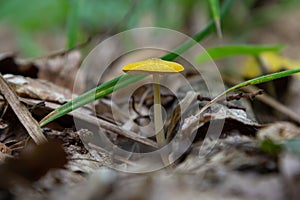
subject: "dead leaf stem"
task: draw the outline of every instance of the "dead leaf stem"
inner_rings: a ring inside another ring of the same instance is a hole
[[[31,116],[31,114],[25,106],[20,102],[18,97],[15,93],[9,86],[5,80],[2,76],[2,74],[0,74],[0,91],[2,95],[3,95],[10,106],[30,136],[34,141],[35,143],[39,144],[43,143],[47,141],[46,137],[43,135],[42,130],[39,125],[37,121]]]

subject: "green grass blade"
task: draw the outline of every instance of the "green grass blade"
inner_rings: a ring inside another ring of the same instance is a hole
[[[206,104],[198,113],[199,116],[203,111],[204,111],[215,103],[219,101],[225,97],[225,95],[231,92],[239,89],[246,86],[250,85],[254,85],[266,82],[273,80],[291,75],[300,72],[300,68],[295,68],[297,69],[288,70],[280,72],[278,72],[262,76],[243,82],[232,87],[223,92]]]
[[[69,0],[69,6],[67,22],[67,48],[70,49],[74,47],[76,45],[77,41],[77,36],[79,24],[79,18],[78,20],[79,12],[79,4],[80,0]]]
[[[194,35],[192,39],[185,42],[177,48],[174,51],[169,53],[162,57],[161,58],[161,59],[170,61],[175,59],[184,52],[188,49],[195,44],[195,41],[198,42],[200,41],[210,34],[213,30],[215,24],[214,21],[210,21],[208,25],[207,25],[205,29],[195,35]],[[233,0],[227,0],[223,5],[221,11],[221,16],[224,16],[232,5]]]
[[[263,52],[271,51],[272,52],[278,52],[282,50],[284,46],[282,45],[230,45],[226,46],[222,46],[210,48],[201,54],[196,58],[197,63],[203,63],[211,60],[212,59],[214,60],[227,57],[229,56],[244,55],[248,55],[257,56]]]
[[[50,113],[44,118],[40,121],[40,126],[43,126],[56,119],[74,110],[79,107],[91,102],[96,99],[96,92],[100,93],[109,94],[108,92],[109,88],[111,88],[118,82],[121,77],[121,76],[118,77],[113,79],[107,82],[102,84],[96,88],[90,90],[74,99],[74,100],[68,102],[56,109]]]
[[[133,75],[125,74],[121,76],[120,76],[109,81],[103,84],[102,84],[96,88],[90,90],[71,101],[61,106],[52,112],[48,115],[40,122],[40,126],[43,126],[56,119],[76,109],[97,99],[101,98],[110,94],[115,90],[117,90],[127,86],[128,85],[132,83],[134,83],[146,77],[146,75]],[[123,79],[122,84],[117,83],[122,78]]]
[[[209,0],[210,7],[214,21],[215,21],[215,24],[218,36],[220,37],[218,38],[222,38],[221,24],[220,19],[220,11],[219,0]]]
[[[61,106],[50,113],[40,121],[40,126],[43,126],[56,119],[88,103],[112,93],[112,92],[127,86],[140,80],[146,77],[146,75],[140,75],[136,76],[124,74],[111,80],[87,92],[67,103]],[[211,21],[204,30],[198,33],[190,40],[184,43],[173,51],[161,57],[161,59],[170,61],[175,59],[181,54],[194,45],[195,43],[200,41],[211,33],[213,29],[214,23],[215,22]],[[229,9],[233,1],[234,0],[227,0],[224,4],[222,8],[222,14],[225,14]]]

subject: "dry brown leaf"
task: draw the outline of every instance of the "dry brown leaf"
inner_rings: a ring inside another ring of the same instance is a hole
[[[19,101],[18,97],[13,90],[11,90],[9,86],[6,82],[4,78],[3,79],[2,74],[0,74],[0,91],[14,112],[28,133],[34,141],[38,144],[40,144],[47,141],[46,137],[44,136],[40,127],[38,123],[31,115],[31,114],[25,106]]]
[[[290,140],[295,138],[300,137],[300,128],[293,124],[294,123],[288,122],[279,121],[271,124],[269,124],[265,127],[261,129],[257,132],[257,138],[262,141],[265,140],[271,140],[276,143],[280,143],[286,140]]]
[[[38,77],[42,79],[47,80],[57,85],[62,86],[71,90],[73,90],[74,82],[76,78],[76,89],[77,89],[76,93],[80,93],[84,91],[85,88],[84,77],[76,77],[78,69],[79,69],[81,61],[81,54],[79,50],[74,50],[61,55],[56,55],[52,57],[45,57],[35,61],[34,62],[39,69]]]
[[[71,91],[65,88],[56,85],[50,82],[44,80],[38,79],[34,79],[27,77],[20,76],[9,74],[7,74],[2,76],[7,81],[9,85],[20,97],[24,97],[42,100],[61,103],[62,104],[72,99],[72,95]]]

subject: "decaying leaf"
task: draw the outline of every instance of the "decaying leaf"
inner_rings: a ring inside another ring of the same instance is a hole
[[[71,90],[73,90],[74,82],[76,78],[76,84],[77,93],[82,93],[85,89],[85,82],[84,77],[80,77],[76,76],[81,62],[81,54],[79,50],[74,50],[69,52],[39,59],[33,62],[38,66],[39,70],[38,77],[42,79],[47,80],[57,85],[62,86]]]
[[[48,138],[58,139],[63,142],[62,143],[63,147],[65,151],[68,156],[68,161],[69,161],[65,167],[70,171],[79,173],[86,174],[90,173],[97,169],[103,165],[107,165],[106,159],[106,155],[94,154],[92,150],[87,150],[84,145],[82,141],[83,138],[86,133],[91,133],[87,130],[82,129],[77,131],[68,130],[64,131],[64,133],[57,131],[53,130],[46,133]]]
[[[280,121],[268,125],[265,127],[259,130],[257,134],[257,138],[261,141],[268,140],[270,140],[278,144],[280,144],[285,141],[288,140],[294,139],[295,138],[300,137],[300,128],[290,122],[280,122]]]
[[[255,135],[256,130],[262,126],[253,120],[254,119],[249,118],[245,111],[237,109],[230,109],[225,106],[220,104],[217,104],[212,107],[210,112],[205,113],[199,117],[192,115],[184,119],[182,126],[179,134],[184,135],[189,135],[198,129],[198,137],[205,138],[208,129],[211,122],[212,123],[219,124],[220,131],[219,136],[223,133],[230,134],[231,131],[238,130],[240,134],[247,135]]]
[[[71,100],[72,96],[72,95],[71,91],[65,88],[56,85],[50,82],[40,79],[34,79],[27,77],[20,76],[9,74],[7,74],[3,76],[10,86],[18,95],[18,96],[36,99],[48,101],[61,103],[61,104]]]
[[[36,120],[33,118],[27,108],[19,101],[18,97],[12,89],[11,91],[11,89],[2,76],[1,72],[0,74],[0,91],[14,112],[26,130],[27,132],[31,137],[37,144],[40,144],[47,141],[46,137],[44,136],[40,127]]]

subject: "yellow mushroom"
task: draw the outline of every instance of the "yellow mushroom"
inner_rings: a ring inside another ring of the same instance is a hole
[[[134,74],[148,74],[153,75],[153,79],[154,101],[154,120],[156,139],[159,147],[165,146],[166,142],[166,141],[164,133],[162,115],[161,105],[160,90],[160,75],[165,75],[173,73],[177,73],[183,71],[184,67],[183,66],[179,64],[174,62],[166,61],[156,58],[152,58],[144,61],[136,62],[127,65],[123,67],[123,71],[127,73]]]

